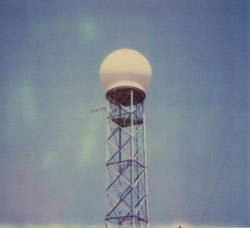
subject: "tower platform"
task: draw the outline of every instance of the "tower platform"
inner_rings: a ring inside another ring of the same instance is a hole
[[[141,103],[142,103],[146,96],[145,92],[137,88],[125,87],[121,87],[117,88],[118,87],[111,89],[106,93],[106,98],[110,103],[117,104],[124,106],[130,106],[131,104],[131,90],[133,90],[133,104],[135,105]]]

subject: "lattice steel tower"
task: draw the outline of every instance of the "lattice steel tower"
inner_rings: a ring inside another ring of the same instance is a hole
[[[106,153],[106,179],[105,202],[105,223],[106,227],[149,227],[148,206],[147,169],[146,144],[144,101],[146,95],[146,91],[150,84],[152,71],[149,63],[145,57],[137,51],[130,49],[121,49],[113,52],[104,59],[100,69],[100,79],[106,93],[107,105],[107,130]]]

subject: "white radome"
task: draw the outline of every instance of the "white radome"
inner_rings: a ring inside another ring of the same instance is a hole
[[[148,88],[150,84],[151,80],[152,70],[150,64],[146,58],[139,52],[132,49],[120,49],[113,52],[106,57],[102,63],[99,71],[100,75],[100,80],[103,87],[106,92],[111,89],[118,88],[137,88],[145,92]]]

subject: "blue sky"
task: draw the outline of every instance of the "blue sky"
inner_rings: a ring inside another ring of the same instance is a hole
[[[249,213],[249,110],[249,1],[239,0],[185,0],[109,1],[69,1],[64,0],[42,1],[4,1],[0,1],[0,106],[0,224],[103,224],[104,217],[105,125],[105,112],[92,114],[90,109],[105,106],[105,94],[99,82],[99,67],[104,58],[113,51],[120,48],[132,48],[142,53],[151,63],[153,73],[152,82],[146,97],[147,140],[149,183],[149,204],[150,220],[152,224],[169,224],[181,222],[197,225],[233,225],[250,226]]]

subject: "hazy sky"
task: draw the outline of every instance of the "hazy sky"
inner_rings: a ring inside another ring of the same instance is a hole
[[[131,1],[115,0],[28,0],[0,0],[0,185],[0,224],[103,224],[104,216],[105,146],[106,125],[104,112],[91,113],[91,108],[98,108],[105,105],[105,94],[99,82],[99,67],[104,58],[111,52],[120,48],[133,48],[145,55],[151,64],[153,73],[152,82],[147,94],[146,103],[149,198],[149,215],[151,224],[169,224],[182,222],[198,225],[229,225],[250,226],[250,178],[249,115],[248,108],[250,100],[249,91],[249,0],[135,0]]]

